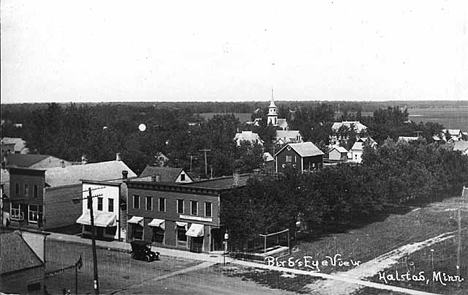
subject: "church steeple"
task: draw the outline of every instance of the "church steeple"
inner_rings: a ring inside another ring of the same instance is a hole
[[[277,108],[274,102],[273,89],[272,90],[271,101],[269,107],[267,124],[269,125],[270,123],[274,126],[278,126],[278,122],[277,118],[278,116],[277,112]]]

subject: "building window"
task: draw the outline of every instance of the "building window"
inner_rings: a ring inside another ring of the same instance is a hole
[[[98,197],[98,201],[97,199],[98,203],[97,208],[98,211],[102,211],[103,209],[103,199],[102,197]]]
[[[292,162],[292,156],[286,156],[286,162]]]
[[[38,187],[39,186],[35,185],[34,186],[33,192],[34,198],[37,198],[38,196]]]
[[[165,232],[162,228],[158,227],[153,227],[153,231],[152,242],[159,243],[161,243],[162,244],[164,240],[164,236]]]
[[[42,212],[42,208],[41,206],[33,205],[29,205],[28,216],[28,221],[31,223],[38,223],[38,222],[41,218]]]
[[[208,217],[212,217],[212,203],[210,202],[205,202],[205,216]]]
[[[108,199],[108,212],[114,212],[114,199]]]
[[[20,187],[19,183],[15,183],[15,194],[18,195],[20,194]]]
[[[25,196],[29,196],[29,185],[28,184],[24,184],[24,194]]]
[[[166,210],[166,199],[164,198],[159,198],[159,211],[161,212],[165,212]]]
[[[24,220],[24,215],[20,208],[21,207],[20,204],[11,204],[11,219],[14,220]]]
[[[151,196],[147,196],[146,199],[146,210],[151,211],[152,211],[152,198]]]
[[[177,226],[176,230],[177,244],[179,246],[186,246],[187,240],[186,231],[186,227],[184,226]]]
[[[117,231],[117,227],[115,226],[113,227],[106,227],[105,229],[105,233],[106,235],[110,235],[115,236]]]
[[[184,200],[180,199],[178,199],[177,202],[177,213],[182,214],[184,213]]]
[[[133,239],[140,240],[144,239],[143,238],[143,227],[141,225],[137,224],[132,224],[132,233]]]
[[[191,214],[193,215],[197,215],[198,213],[198,203],[197,201],[193,201],[192,199],[191,204]]]
[[[140,196],[136,195],[134,195],[133,198],[133,208],[135,209],[139,209],[140,207]]]

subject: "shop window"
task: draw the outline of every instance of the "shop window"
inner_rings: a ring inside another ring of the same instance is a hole
[[[165,232],[162,228],[158,227],[153,227],[153,231],[152,242],[159,243],[161,243],[162,244],[164,240],[164,236]]]
[[[28,221],[31,223],[38,223],[39,217],[39,206],[35,205],[29,205],[28,216]]]
[[[117,231],[117,227],[115,226],[113,227],[106,227],[105,229],[105,233],[106,235],[110,235],[115,236]]]
[[[186,227],[184,226],[177,226],[176,231],[177,241],[177,245],[180,246],[186,246],[187,244]]]
[[[143,227],[141,225],[137,224],[133,224],[132,227],[133,239],[138,240],[142,240],[143,238]]]
[[[21,205],[19,204],[11,204],[11,219],[14,220],[20,221],[24,220],[24,214],[21,210]]]

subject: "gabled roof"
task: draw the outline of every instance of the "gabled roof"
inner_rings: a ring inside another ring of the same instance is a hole
[[[355,142],[351,149],[353,151],[362,151],[364,146],[364,143],[362,142],[359,141]]]
[[[298,130],[276,130],[276,139],[287,138],[296,138],[297,136],[301,136],[300,131]]]
[[[263,159],[265,162],[269,162],[274,161],[274,160],[273,156],[268,152],[265,152],[263,155]]]
[[[166,167],[154,166],[147,165],[143,171],[140,175],[139,178],[150,177],[158,175],[160,177],[159,181],[164,182],[174,182],[178,179],[177,178],[184,170],[181,168]],[[185,173],[187,176],[191,178],[187,173]]]
[[[80,184],[82,179],[99,181],[108,180],[113,180],[122,178],[122,170],[128,170],[128,178],[136,177],[137,175],[122,161],[113,160],[105,162],[93,163],[78,165],[74,165],[63,167],[51,168],[47,169],[45,175],[46,183],[52,187],[62,186],[67,185]]]
[[[11,154],[7,154],[7,162],[9,166],[21,167],[26,168],[31,166],[52,156],[48,155],[34,154],[13,154],[9,153]]]
[[[334,131],[338,131],[342,126],[345,126],[350,129],[353,125],[355,132],[359,133],[363,131],[367,130],[367,127],[358,121],[344,121],[340,122],[334,122],[332,126],[332,130]]]
[[[292,149],[302,157],[307,157],[323,155],[325,154],[316,146],[311,142],[303,142],[301,143],[290,143],[285,146],[279,151],[275,154],[275,157],[280,153],[286,148],[290,147]]]
[[[347,149],[341,146],[335,146],[331,148],[329,153],[334,150],[336,150],[340,153],[346,153],[349,151],[345,150]]]
[[[44,264],[41,260],[25,241],[21,236],[20,232],[16,231],[15,232],[0,234],[0,274],[18,271],[34,267],[43,266]]]
[[[243,131],[240,133],[236,133],[234,140],[235,140],[238,145],[240,145],[240,142],[243,141],[247,141],[247,142],[263,144],[263,141],[258,134],[251,131]]]
[[[26,142],[21,138],[15,138],[5,137],[3,138],[2,138],[1,142],[2,146],[3,144],[8,145],[14,144],[14,151],[16,152],[20,152],[24,149],[26,148]]]

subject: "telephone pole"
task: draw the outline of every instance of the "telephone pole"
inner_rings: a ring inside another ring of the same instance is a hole
[[[97,197],[102,195],[97,195],[93,196],[92,193],[92,189],[90,188],[89,187],[88,192],[89,193],[87,198],[88,202],[88,205],[90,209],[90,220],[91,226],[92,248],[93,260],[94,280],[93,285],[95,294],[99,294],[98,269],[97,266],[97,261],[96,244],[95,239],[94,224],[93,207],[93,203],[92,201],[93,197]]]
[[[199,151],[204,152],[205,162],[205,175],[208,176],[207,163],[207,152],[211,152],[211,150],[209,149],[204,149]]]

